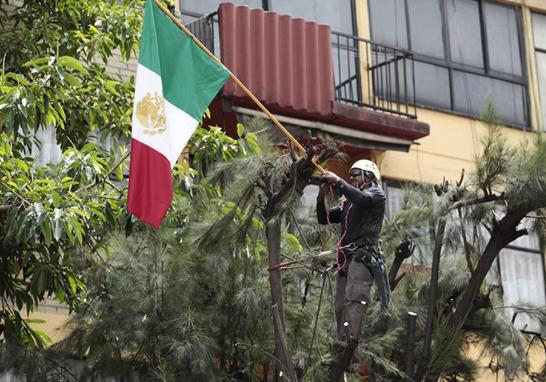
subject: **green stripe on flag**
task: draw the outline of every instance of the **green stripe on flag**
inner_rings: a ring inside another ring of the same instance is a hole
[[[203,113],[229,76],[228,71],[212,59],[193,42],[191,38],[178,28],[152,0],[147,0],[139,57],[139,63],[161,76],[164,98],[197,120],[201,119]]]

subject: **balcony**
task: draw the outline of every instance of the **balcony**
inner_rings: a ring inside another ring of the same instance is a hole
[[[414,141],[429,134],[429,124],[418,121],[416,116],[414,63],[412,53],[375,43],[359,37],[331,31],[329,26],[244,6],[237,6],[231,3],[222,3],[217,12],[206,16],[189,25],[190,29],[272,112],[285,117],[309,122],[305,126],[316,126],[326,131],[335,132],[358,139],[395,143],[389,147],[406,152]],[[227,81],[221,97],[237,108],[253,109],[254,105],[232,81]]]

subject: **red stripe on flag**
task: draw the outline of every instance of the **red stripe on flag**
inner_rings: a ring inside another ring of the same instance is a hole
[[[171,203],[173,194],[172,183],[172,174],[169,160],[159,152],[140,142],[132,138],[131,143],[131,156],[128,195],[128,211],[136,216],[142,221],[151,225],[156,229],[158,228]]]

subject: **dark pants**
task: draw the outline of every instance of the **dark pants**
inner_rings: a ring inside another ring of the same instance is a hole
[[[337,327],[337,337],[339,340],[346,341],[352,338],[359,339],[361,333],[367,308],[370,302],[370,292],[373,281],[373,277],[369,269],[364,263],[351,259],[348,265],[344,270],[340,272],[337,282],[335,300],[335,311]],[[361,304],[364,300],[365,304]]]

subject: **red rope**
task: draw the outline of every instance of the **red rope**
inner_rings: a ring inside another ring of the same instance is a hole
[[[289,261],[277,264],[270,267],[267,270],[270,272],[277,269],[284,270],[282,269],[287,269],[290,265],[298,263],[303,263],[303,260],[293,260]]]
[[[344,231],[341,236],[339,240],[336,244],[336,252],[337,250],[336,259],[336,269],[335,273],[339,272],[340,271],[346,266],[348,262],[348,258],[344,251],[340,249],[341,247],[341,243],[345,236],[347,232],[347,224],[349,213],[353,205],[354,204],[351,204],[348,209],[345,216],[344,229]],[[341,204],[342,210],[343,208],[345,203],[344,202]],[[343,257],[343,261],[339,260]]]

